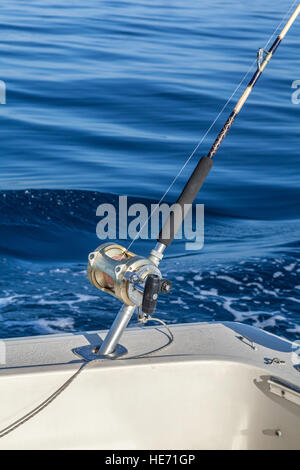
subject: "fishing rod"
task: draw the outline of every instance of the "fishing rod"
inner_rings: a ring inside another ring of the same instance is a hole
[[[201,158],[192,174],[186,184],[176,203],[181,207],[181,211],[179,210],[169,217],[159,235],[158,241],[166,246],[171,244],[183,221],[186,211],[184,211],[185,205],[192,204],[199,192],[213,164],[213,159],[236,118],[246,102],[256,84],[284,38],[295,21],[300,12],[300,2],[283,29],[274,42],[268,52],[260,48],[257,55],[257,69],[239,100],[213,144],[207,155]],[[165,237],[164,233],[168,231],[168,227],[170,232],[170,236]]]
[[[102,358],[115,358],[127,353],[126,349],[118,343],[134,312],[138,307],[138,321],[146,323],[150,319],[156,308],[159,293],[169,293],[172,287],[171,282],[162,277],[158,266],[163,257],[164,250],[171,244],[184,219],[205,181],[213,164],[213,159],[237,116],[243,107],[257,82],[279,46],[300,13],[300,2],[297,7],[268,51],[259,48],[257,56],[257,68],[249,83],[213,144],[207,155],[201,158],[187,182],[175,205],[175,209],[171,211],[159,234],[155,248],[150,252],[150,256],[146,258],[136,255],[120,245],[109,243],[105,243],[89,254],[87,273],[90,281],[95,287],[116,297],[124,303],[102,344],[91,351],[84,349],[76,353],[89,360],[97,355]]]

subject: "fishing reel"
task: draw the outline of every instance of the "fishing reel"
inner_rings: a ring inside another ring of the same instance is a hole
[[[98,289],[112,295],[128,306],[137,307],[146,315],[151,315],[155,310],[159,293],[167,293],[171,290],[172,284],[168,280],[163,278],[159,269],[154,263],[155,257],[144,258],[126,250],[125,248],[117,244],[105,243],[100,246],[93,252],[89,254],[87,272],[89,281]]]

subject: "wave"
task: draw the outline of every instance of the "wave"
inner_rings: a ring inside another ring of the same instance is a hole
[[[2,256],[7,256],[35,261],[64,260],[72,261],[85,259],[89,251],[100,243],[96,236],[96,209],[99,204],[106,202],[114,202],[117,197],[89,191],[56,190],[22,190],[18,191],[0,191],[0,210],[1,214],[0,231],[0,252]]]
[[[118,210],[118,196],[94,191],[70,190],[13,190],[9,191],[0,191],[0,256],[39,262],[52,261],[85,261],[88,253],[97,246],[107,240],[99,240],[96,235],[96,226],[100,219],[96,215],[96,210],[99,204],[110,203]],[[209,210],[205,209],[205,244],[201,254],[208,259],[216,255],[225,259],[254,255],[258,252],[263,253],[285,248],[286,250],[295,252],[299,250],[300,220],[258,220],[238,217],[227,214],[220,214],[209,206]],[[168,251],[167,256],[194,255],[193,251],[185,252],[184,240],[176,240],[174,244]],[[150,205],[158,202],[148,199],[130,196],[128,200],[128,206],[134,203],[144,203],[150,214]],[[137,240],[135,248],[142,252],[151,249],[155,240]],[[127,246],[130,240],[120,242]]]

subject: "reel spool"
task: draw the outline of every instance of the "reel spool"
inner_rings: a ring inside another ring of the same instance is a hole
[[[87,270],[88,278],[92,285],[103,291],[112,295],[120,300],[128,306],[142,306],[146,281],[149,276],[157,276],[159,279],[160,288],[162,292],[166,289],[165,291],[170,290],[170,286],[166,284],[168,281],[162,280],[162,276],[158,268],[152,263],[150,259],[144,258],[126,250],[125,248],[117,244],[105,243],[100,246],[93,252],[89,254],[88,261],[89,259]]]

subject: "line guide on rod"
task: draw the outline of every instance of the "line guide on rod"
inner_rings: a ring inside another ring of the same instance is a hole
[[[106,358],[115,358],[127,352],[118,343],[134,312],[138,307],[139,311],[138,319],[145,323],[156,309],[157,298],[160,293],[168,293],[171,288],[171,284],[167,279],[163,279],[158,266],[163,256],[164,251],[172,242],[186,215],[202,186],[213,164],[214,157],[237,116],[240,112],[260,77],[300,12],[300,2],[297,7],[280,33],[268,51],[259,49],[257,59],[257,69],[249,83],[213,144],[207,155],[201,158],[185,186],[174,206],[175,210],[171,212],[159,235],[157,244],[150,254],[149,258],[144,258],[136,255],[120,245],[108,243],[102,245],[89,255],[88,278],[95,287],[116,297],[124,303],[102,344],[88,353],[88,361],[93,357]],[[80,349],[75,352],[80,356]],[[81,356],[86,357],[86,352]]]

